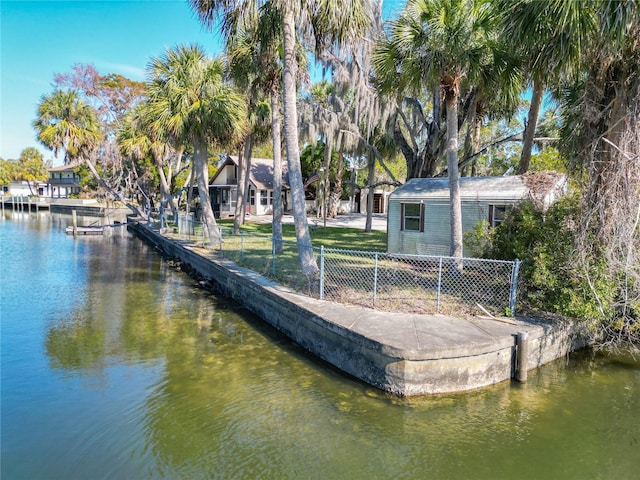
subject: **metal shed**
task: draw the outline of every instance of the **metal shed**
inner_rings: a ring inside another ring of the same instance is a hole
[[[447,178],[414,178],[394,191],[389,197],[387,249],[389,253],[432,255],[449,255],[450,247],[450,198]],[[567,185],[566,177],[554,172],[533,172],[518,176],[484,177],[460,177],[460,186],[463,232],[473,229],[479,221],[486,220],[493,228],[502,221],[507,210],[524,199],[532,199],[547,207],[566,191]]]

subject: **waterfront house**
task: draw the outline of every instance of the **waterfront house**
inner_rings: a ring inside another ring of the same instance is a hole
[[[373,191],[373,214],[382,214],[387,213],[389,200],[393,187],[386,185],[381,187],[376,187]],[[364,213],[367,211],[368,197],[371,189],[362,186],[355,200],[356,210],[357,213]]]
[[[448,178],[414,178],[394,191],[389,198],[388,223],[388,253],[432,255],[450,255],[450,207]],[[527,174],[518,176],[484,177],[460,177],[460,189],[463,232],[471,230],[481,221],[485,221],[493,228],[503,221],[506,211],[514,205],[525,199],[532,199],[547,207],[567,190],[567,178],[553,172],[532,172]]]
[[[60,198],[67,198],[71,195],[74,195],[79,193],[81,189],[80,185],[81,181],[81,176],[74,170],[79,166],[76,164],[69,164],[48,169],[49,175],[49,181],[51,197]]]
[[[22,180],[16,180],[8,184],[2,185],[1,192],[3,196],[10,197],[21,197],[36,196],[45,197],[50,196],[50,190],[49,185],[45,182],[30,182]]]
[[[229,218],[234,217],[239,188],[239,164],[237,156],[224,155],[220,161],[218,170],[211,180],[209,187],[214,214],[219,218]],[[249,174],[249,190],[247,194],[246,212],[255,215],[272,214],[273,194],[273,159],[252,158]],[[290,203],[290,194],[288,180],[288,171],[287,164],[283,160],[282,171],[282,194],[285,211]]]

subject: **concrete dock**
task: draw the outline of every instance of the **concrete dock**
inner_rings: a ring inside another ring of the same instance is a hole
[[[287,288],[229,261],[217,259],[211,252],[189,243],[167,238],[145,225],[132,223],[128,229],[169,256],[179,260],[185,269],[207,281],[213,289],[241,304],[313,354],[358,379],[383,390],[402,396],[433,394],[470,390],[509,380],[524,370],[520,378],[526,378],[526,372],[587,345],[588,337],[580,327],[565,321],[544,321],[527,318],[501,319],[486,317],[457,318],[452,316],[391,313],[314,299]],[[517,338],[526,339],[527,344],[518,349]]]

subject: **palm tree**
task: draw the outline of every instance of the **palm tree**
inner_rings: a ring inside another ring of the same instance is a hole
[[[562,77],[579,71],[580,58],[590,36],[594,33],[596,24],[595,7],[596,2],[585,2],[572,0],[563,1],[500,0],[497,11],[502,11],[503,33],[505,39],[517,45],[527,65],[532,87],[531,103],[523,136],[523,147],[518,169],[518,175],[528,171],[531,158],[531,153],[544,93],[547,86],[557,81]]]
[[[395,51],[399,53],[402,67],[412,80],[416,89],[425,83],[441,90],[446,110],[446,153],[450,195],[450,254],[455,257],[463,257],[462,227],[458,164],[458,106],[462,82],[467,80],[472,82],[492,56],[491,47],[493,43],[494,28],[487,2],[480,0],[410,0],[397,20],[392,23],[391,41]]]
[[[273,97],[273,78],[279,70],[277,59],[277,53],[270,38],[259,39],[259,26],[253,26],[252,31],[243,31],[234,36],[227,45],[228,73],[234,83],[245,92],[249,104],[248,113],[248,127],[247,136],[243,139],[244,145],[244,154],[240,156],[240,169],[238,181],[239,185],[234,223],[234,232],[238,232],[240,226],[244,221],[244,208],[249,181],[249,174],[253,145],[264,143],[272,133],[272,120],[271,105],[273,98],[265,102],[265,94]],[[281,172],[274,189],[273,222],[279,224],[282,217],[282,207],[281,196],[274,194],[281,191]],[[281,147],[274,144],[273,148],[274,155]],[[276,102],[274,108],[279,109],[276,94]],[[282,157],[278,155],[278,163]],[[274,171],[276,168],[274,156]]]
[[[118,193],[106,183],[98,171],[92,157],[95,153],[97,146],[103,137],[96,110],[84,102],[74,90],[56,90],[50,95],[44,95],[38,107],[38,116],[33,123],[39,141],[57,155],[60,150],[65,151],[64,164],[82,162],[86,165],[97,182],[118,200],[124,203],[137,215],[143,216],[137,207],[128,202]]]
[[[306,214],[304,190],[301,171],[298,133],[297,94],[298,65],[296,52],[297,38],[312,43],[317,53],[331,46],[346,44],[361,33],[370,22],[370,5],[372,0],[352,0],[342,2],[339,7],[333,2],[314,0],[275,0],[271,2],[256,0],[252,2],[235,2],[231,0],[189,0],[192,6],[204,24],[211,28],[219,16],[222,20],[222,30],[227,37],[237,29],[238,24],[259,18],[262,13],[271,9],[273,21],[280,23],[282,30],[283,71],[282,78],[284,132],[288,164],[289,180],[292,196],[292,205],[298,249],[303,273],[309,276],[315,275],[318,269],[312,250]]]
[[[64,160],[65,166],[80,158],[85,159],[84,154],[103,138],[98,120],[97,112],[82,100],[74,90],[63,91],[57,90],[50,95],[43,96],[37,110],[38,115],[33,125],[37,132],[37,138],[43,145],[53,151],[56,157],[59,151],[64,150]]]
[[[190,142],[193,146],[193,168],[195,173],[202,209],[202,219],[205,226],[205,235],[212,240],[220,240],[210,198],[208,186],[208,146],[214,144],[222,145],[231,143],[242,131],[246,114],[246,107],[243,96],[223,81],[223,61],[209,59],[199,46],[180,46],[167,50],[161,57],[152,59],[147,67],[148,114],[154,119],[150,124],[151,129],[158,134],[165,133],[176,138]]]
[[[94,109],[83,101],[74,90],[56,90],[50,95],[44,95],[38,107],[38,115],[33,125],[37,132],[37,138],[43,145],[53,151],[56,156],[61,149],[65,152],[64,161],[65,165],[79,161],[83,161],[100,184],[114,194],[112,190],[102,179],[89,155],[97,144],[103,138],[97,113]]]
[[[122,118],[117,135],[117,139],[120,151],[124,154],[139,160],[150,157],[154,160],[160,181],[161,205],[168,203],[176,220],[178,215],[178,210],[175,202],[171,194],[170,180],[165,173],[165,159],[175,153],[167,138],[163,139],[150,128],[149,122],[148,103],[142,102]],[[168,171],[171,172],[171,166]]]

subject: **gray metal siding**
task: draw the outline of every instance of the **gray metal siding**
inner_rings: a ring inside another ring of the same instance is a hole
[[[403,232],[401,232],[401,207],[399,201],[390,201],[388,206],[387,223],[387,248],[388,252],[396,253],[400,252],[400,237]]]
[[[388,245],[387,249],[389,253],[424,254],[448,254],[450,243],[450,214],[449,203],[442,200],[423,200],[425,208],[424,223],[424,232],[408,231],[401,231],[401,204],[419,201],[420,199],[396,198],[392,196],[389,201],[388,222]],[[488,220],[490,204],[502,205],[515,204],[519,201],[512,199],[506,202],[503,198],[490,201],[473,201],[467,200],[462,202],[462,221],[463,233],[473,229],[480,220]]]

